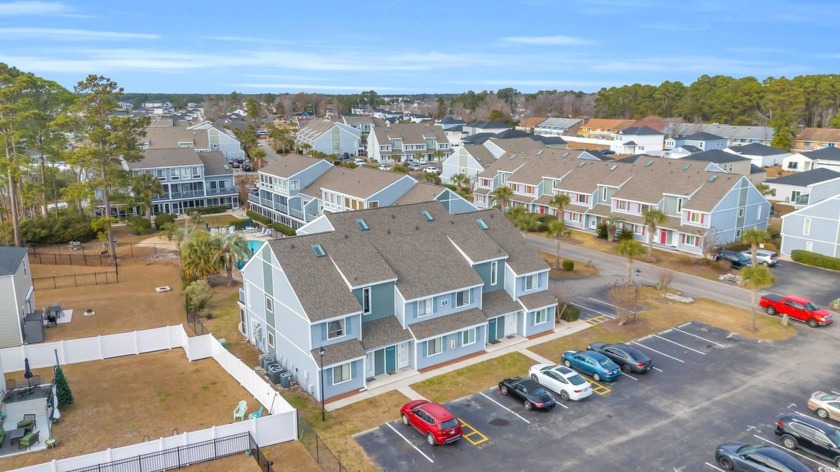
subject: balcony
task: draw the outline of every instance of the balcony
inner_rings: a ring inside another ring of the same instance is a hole
[[[800,195],[796,196],[793,200],[794,205],[801,206],[805,206],[809,204],[809,194],[803,194],[805,195]]]
[[[196,191],[172,192],[169,194],[172,199],[189,198],[198,197],[204,197],[205,195],[204,190],[198,190]]]
[[[209,189],[205,192],[208,196],[215,195],[225,195],[234,194],[238,192],[237,188],[233,187],[227,187],[225,188],[213,189]]]

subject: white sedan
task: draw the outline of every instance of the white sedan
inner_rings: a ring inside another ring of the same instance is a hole
[[[563,400],[580,400],[589,396],[593,393],[591,384],[576,372],[570,368],[561,365],[547,364],[536,364],[529,368],[529,374],[531,378],[539,383],[543,386],[558,393]]]
[[[387,171],[391,171],[392,169],[392,167],[390,165],[386,164],[381,164],[378,166],[378,170]]]
[[[431,165],[424,168],[424,172],[434,174],[439,174],[441,173],[439,169],[435,166],[433,165]]]

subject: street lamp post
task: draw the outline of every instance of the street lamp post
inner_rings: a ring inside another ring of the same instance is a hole
[[[320,357],[320,388],[321,406],[321,410],[322,422],[325,421],[325,406],[324,383],[324,379],[323,358],[325,351],[323,347],[320,347],[318,352]]]
[[[636,268],[635,273],[636,278],[635,297],[633,315],[633,320],[636,321],[636,316],[638,309],[638,303],[640,283],[641,270]]]

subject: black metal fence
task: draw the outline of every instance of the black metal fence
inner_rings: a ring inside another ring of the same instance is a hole
[[[308,452],[315,460],[323,471],[328,472],[336,471],[339,472],[347,472],[348,469],[341,463],[337,457],[326,445],[317,434],[312,426],[302,419],[298,411],[299,438],[299,442],[304,445]]]
[[[29,244],[28,249],[31,263],[59,265],[113,265],[107,245],[100,242],[89,242],[84,244],[72,245],[43,245]],[[143,260],[163,258],[178,258],[178,252],[174,243],[168,244],[145,243],[141,244],[119,244],[115,245],[117,257],[120,261],[133,260]]]
[[[74,469],[68,472],[156,472],[183,468],[187,466],[210,461],[250,451],[253,455],[253,448],[256,444],[249,432],[233,435],[184,446],[175,447],[161,451],[82,468]],[[267,472],[272,469],[262,469]]]
[[[96,266],[113,265],[110,256],[106,255],[93,254],[87,255],[83,253],[76,254],[68,253],[54,253],[34,252],[30,250],[29,257],[31,263],[49,265],[73,265]]]
[[[262,472],[273,472],[273,462],[268,460],[263,453],[252,437],[251,438],[249,434],[250,440],[250,451],[252,456],[256,461]]]
[[[94,285],[119,283],[119,279],[117,271],[109,271],[85,273],[56,276],[49,276],[33,278],[33,287],[38,290],[63,288]]]

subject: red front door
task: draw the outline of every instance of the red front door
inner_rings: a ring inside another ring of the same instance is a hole
[[[663,229],[661,229],[660,234],[660,239],[659,243],[663,245],[665,245],[667,240],[667,230]]]

